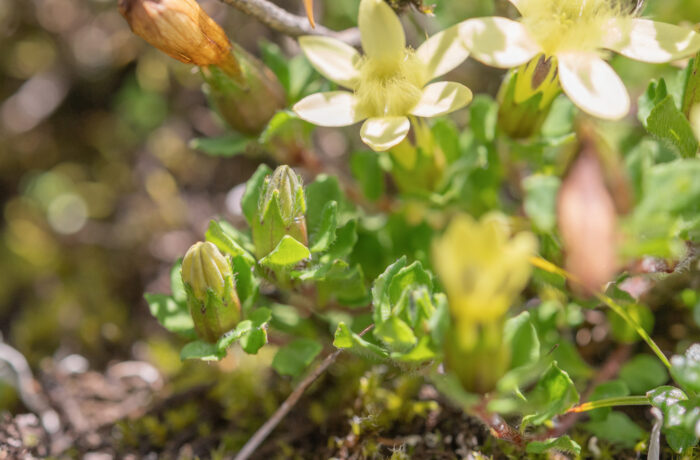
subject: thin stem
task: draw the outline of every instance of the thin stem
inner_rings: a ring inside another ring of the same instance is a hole
[[[579,413],[601,408],[619,406],[632,406],[649,405],[651,404],[647,396],[626,396],[624,397],[617,397],[591,401],[576,406],[566,411],[569,413]]]
[[[612,298],[600,292],[593,293],[596,298],[605,304],[626,321],[629,325],[633,327],[640,336],[647,344],[668,369],[672,366],[658,346],[640,324],[628,314],[625,308],[616,303]],[[534,266],[541,269],[564,277],[574,283],[582,285],[584,284],[574,275],[546,260],[540,257],[532,257],[530,260]]]
[[[343,350],[338,349],[326,357],[320,365],[302,381],[275,412],[256,432],[236,455],[234,460],[247,460],[291,410],[311,384],[327,370],[332,365]],[[372,324],[359,333],[361,337],[375,326]]]

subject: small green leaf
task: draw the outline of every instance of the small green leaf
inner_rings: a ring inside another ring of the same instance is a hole
[[[234,257],[242,256],[249,262],[254,264],[255,260],[252,255],[236,242],[232,235],[228,234],[221,224],[215,220],[211,220],[205,236],[207,241],[214,243],[221,251]]]
[[[402,268],[392,277],[389,286],[389,302],[393,305],[397,303],[404,292],[417,289],[421,287],[426,287],[428,291],[432,291],[433,283],[432,278],[428,272],[424,270],[420,262],[416,261],[410,265]]]
[[[596,386],[588,399],[590,401],[597,401],[610,398],[624,397],[629,395],[630,391],[626,383],[620,380],[615,380],[602,383]],[[604,420],[611,412],[613,408],[607,407],[590,410],[588,413],[591,419],[597,421]]]
[[[687,68],[687,72],[684,90],[682,109],[683,114],[688,118],[692,108],[697,104],[700,103],[700,52],[690,62]]]
[[[324,254],[324,258],[328,260],[332,260],[344,258],[350,254],[356,243],[358,238],[357,233],[357,220],[350,220],[343,226],[336,230],[336,239],[328,250],[326,254]]]
[[[652,135],[669,143],[678,149],[682,157],[690,158],[695,157],[699,145],[692,128],[688,120],[676,106],[672,96],[668,95],[653,108],[647,119],[646,128]]]
[[[523,417],[523,424],[541,425],[556,416],[565,412],[579,401],[579,395],[572,380],[567,373],[562,370],[557,366],[556,362],[552,362],[549,367],[542,376],[531,393],[528,398],[537,407],[541,408],[537,413]]]
[[[333,345],[337,348],[342,349],[348,349],[368,358],[380,359],[383,360],[388,357],[388,353],[379,347],[365,340],[360,336],[350,330],[344,322],[340,322],[335,333]]]
[[[613,411],[603,421],[593,421],[583,424],[584,427],[598,437],[602,439],[628,447],[632,447],[641,439],[645,436],[645,432],[625,414],[621,412]]]
[[[295,265],[302,261],[311,257],[309,249],[301,243],[289,235],[284,235],[276,248],[266,256],[260,260],[260,264],[267,267],[287,267]]]
[[[526,451],[528,453],[537,454],[541,454],[551,450],[555,450],[563,452],[573,453],[578,456],[581,452],[581,448],[579,444],[574,441],[567,435],[557,438],[553,438],[543,441],[534,441],[527,444]]]
[[[254,261],[252,262],[244,256],[232,257],[232,266],[235,279],[236,290],[245,315],[252,306],[256,299],[258,294],[259,282],[255,277],[253,273]]]
[[[532,364],[538,361],[540,357],[540,344],[537,332],[530,318],[529,312],[522,312],[521,314],[506,321],[504,329],[504,342],[510,345],[511,351],[511,369]]]
[[[477,140],[482,143],[490,143],[495,137],[498,113],[498,105],[491,97],[483,94],[478,94],[473,100],[470,106],[470,110],[471,118],[470,122],[472,130]]]
[[[404,322],[395,316],[391,316],[385,321],[375,327],[374,335],[391,349],[400,352],[406,352],[417,343],[417,338],[409,326]]]
[[[249,225],[252,226],[256,216],[260,195],[265,178],[273,172],[266,164],[261,164],[250,179],[247,181],[245,191],[241,199],[241,207],[244,215]]]
[[[323,348],[317,341],[304,338],[299,338],[281,348],[280,348],[273,359],[272,366],[280,375],[287,375],[295,377],[300,375],[313,361]]]
[[[672,386],[662,386],[652,390],[647,393],[647,396],[653,406],[658,408],[665,414],[671,406],[683,400],[687,400],[688,398],[686,394],[681,390]]]
[[[346,198],[341,189],[338,180],[335,176],[330,176],[322,174],[316,177],[315,181],[305,187],[305,191],[307,211],[306,216],[308,228],[313,229],[320,228],[324,208],[329,201],[336,201],[338,205],[338,226],[344,225],[353,213],[353,207]]]
[[[188,338],[194,338],[195,336],[193,321],[186,303],[175,301],[173,297],[161,294],[151,294],[147,293],[144,296],[149,306],[150,312],[159,322],[163,327],[170,331],[181,335]]]
[[[557,192],[561,184],[561,180],[555,176],[538,175],[529,176],[524,180],[523,185],[525,191],[524,208],[525,212],[529,216],[536,228],[543,232],[549,232],[553,230],[556,224],[556,202]]]
[[[329,201],[323,208],[320,226],[316,231],[312,238],[311,252],[316,253],[328,250],[336,239],[337,215],[337,202],[333,201]]]
[[[240,343],[243,350],[248,354],[257,354],[258,350],[267,343],[267,333],[266,329],[262,328],[254,328],[249,331],[240,338]]]
[[[632,394],[645,394],[650,390],[664,384],[668,381],[668,373],[664,365],[657,359],[650,355],[640,354],[629,361],[620,369],[620,379],[626,383]]]
[[[683,400],[671,405],[665,413],[665,421],[663,431],[671,448],[678,453],[684,453],[689,449],[697,445],[699,440],[696,434],[696,428],[700,422],[700,397],[688,400]]]
[[[665,80],[663,78],[658,81],[652,81],[647,88],[646,92],[639,98],[638,109],[638,118],[645,127],[647,126],[647,120],[655,107],[669,95]]]
[[[217,343],[210,343],[200,340],[196,340],[185,345],[181,350],[180,356],[181,360],[196,359],[207,361],[218,361],[225,357],[226,352],[221,353],[221,351],[218,347]]]
[[[203,152],[210,156],[221,157],[232,157],[244,153],[252,140],[238,133],[231,133],[220,137],[210,138],[195,138],[190,141],[189,148]]]
[[[371,290],[372,294],[374,314],[374,320],[376,324],[379,324],[387,319],[391,313],[391,306],[389,290],[392,279],[400,270],[406,266],[407,260],[405,256],[388,266],[384,272],[376,279]]]
[[[186,302],[187,300],[187,294],[182,280],[181,271],[182,259],[179,259],[173,266],[170,272],[171,290],[172,296],[175,301],[179,303]]]
[[[361,151],[353,153],[350,159],[350,166],[353,176],[357,181],[363,193],[368,200],[375,201],[379,199],[384,193],[384,174],[379,162],[379,156],[376,152],[368,151]]]
[[[684,356],[676,355],[671,358],[671,374],[676,382],[686,389],[695,392],[700,392],[700,343],[695,343],[688,348]]]

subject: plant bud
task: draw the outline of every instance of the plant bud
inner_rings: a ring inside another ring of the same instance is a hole
[[[234,44],[231,53],[240,68],[241,75],[232,77],[231,73],[222,68],[214,66],[201,70],[207,84],[205,90],[210,102],[224,121],[233,129],[246,135],[257,136],[262,132],[276,112],[286,107],[286,94],[275,74],[261,62],[243,49]]]
[[[240,320],[240,303],[237,295],[232,271],[229,263],[219,251],[215,245],[209,242],[197,242],[187,252],[183,260],[181,274],[187,293],[188,303],[198,337],[212,343],[217,341],[221,335],[234,328]]]
[[[613,278],[617,270],[618,263],[617,252],[617,214],[614,201],[606,185],[600,161],[593,145],[589,142],[578,155],[565,178],[559,191],[557,209],[558,222],[566,257],[566,267],[578,280],[583,286],[588,294],[600,290],[604,284]]]
[[[522,66],[508,76],[501,87],[499,94],[499,125],[504,132],[514,139],[520,139],[529,137],[535,134],[541,127],[548,115],[554,100],[560,91],[556,58],[540,55]]]
[[[223,29],[206,14],[195,0],[119,0],[119,10],[129,24],[133,32],[155,47],[177,60],[202,67],[216,65],[225,69],[233,75],[240,73],[235,57],[231,53],[231,44]]]
[[[265,181],[262,188],[260,201],[258,205],[257,215],[252,226],[252,233],[256,256],[262,258],[271,252],[285,235],[289,235],[304,245],[308,245],[305,215],[306,209],[302,179],[289,166],[281,165]]]

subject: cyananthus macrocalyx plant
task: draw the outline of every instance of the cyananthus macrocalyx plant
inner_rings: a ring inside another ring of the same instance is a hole
[[[665,63],[687,57],[700,50],[700,35],[678,26],[635,17],[628,4],[617,0],[510,0],[523,16],[518,22],[502,17],[474,18],[460,24],[460,33],[472,57],[488,65],[501,68],[511,68],[521,66],[543,54],[546,59],[554,58],[559,84],[568,97],[582,110],[596,117],[613,120],[622,118],[629,112],[630,100],[626,87],[611,66],[605,62],[606,52],[613,51],[632,59],[652,63]]]
[[[314,67],[328,79],[353,91],[336,91],[314,94],[303,99],[294,106],[294,111],[303,119],[319,126],[336,127],[351,125],[366,119],[361,131],[362,140],[375,151],[385,151],[398,144],[407,136],[411,125],[409,117],[433,117],[446,114],[464,107],[472,100],[472,93],[466,86],[453,82],[429,82],[455,68],[469,56],[458,37],[458,29],[454,27],[434,35],[415,50],[406,47],[406,38],[398,17],[383,0],[361,0],[358,20],[364,57],[353,48],[338,40],[326,37],[310,36],[301,37],[299,41],[301,48]]]
[[[532,270],[530,259],[536,253],[537,244],[535,236],[528,232],[521,232],[511,238],[510,230],[504,215],[490,214],[477,221],[467,215],[460,215],[451,222],[446,232],[433,246],[433,263],[447,295],[450,313],[452,319],[444,349],[446,369],[455,375],[467,391],[487,392],[492,389],[508,368],[510,361],[509,351],[503,339],[503,328],[509,308],[528,282]]]

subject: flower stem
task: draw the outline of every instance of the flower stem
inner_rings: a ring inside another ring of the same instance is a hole
[[[649,397],[645,396],[626,396],[624,397],[617,397],[587,402],[576,406],[566,411],[569,413],[579,413],[601,408],[617,406],[627,406],[650,405]]]
[[[616,303],[613,299],[601,292],[595,292],[596,298],[609,307],[631,326],[635,329],[635,330],[663,363],[670,370],[671,364],[655,342],[638,322],[628,314],[624,307]],[[582,284],[580,280],[572,274],[550,262],[540,257],[533,257],[530,262],[536,267],[551,273],[559,275],[577,284]]]

